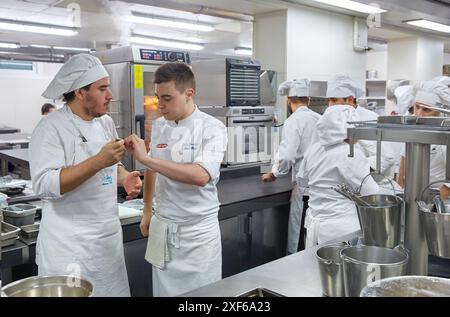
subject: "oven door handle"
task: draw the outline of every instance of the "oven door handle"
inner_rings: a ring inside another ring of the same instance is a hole
[[[273,120],[272,119],[268,119],[266,120],[233,120],[232,122],[233,124],[240,123],[264,123],[273,122]]]

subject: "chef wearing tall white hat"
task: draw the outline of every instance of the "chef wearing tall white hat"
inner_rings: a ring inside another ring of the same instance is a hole
[[[130,292],[124,258],[122,231],[118,215],[117,194],[117,185],[123,186],[130,198],[137,196],[142,186],[138,171],[128,173],[120,162],[125,152],[124,141],[119,139],[112,119],[106,115],[112,96],[109,86],[109,76],[105,69],[97,58],[88,54],[78,54],[69,59],[58,72],[43,94],[48,99],[64,99],[66,106],[41,119],[33,133],[30,144],[30,166],[33,190],[43,198],[42,217],[37,244],[36,259],[39,276],[54,275],[77,275],[93,283],[94,289],[93,296],[129,296]]]
[[[299,244],[299,237],[302,245],[303,239],[300,234],[303,223],[304,203],[307,199],[307,188],[297,183],[295,177],[298,172],[299,166],[307,149],[313,144],[319,141],[316,129],[316,124],[321,115],[309,109],[310,83],[308,79],[296,79],[284,82],[279,87],[278,94],[282,96],[287,96],[287,102],[289,110],[293,114],[288,117],[283,126],[283,135],[278,151],[275,156],[272,172],[268,173],[262,175],[262,181],[266,182],[275,181],[278,177],[288,174],[292,169],[292,179],[294,186],[291,196],[291,203],[288,228],[288,238],[287,253],[294,253],[304,248],[304,246]]]
[[[414,90],[413,94],[414,98],[414,115],[427,117],[432,116],[443,116],[445,115],[438,111],[439,108],[446,108],[450,107],[450,88],[442,82],[432,79],[434,80],[420,82],[414,85]],[[430,183],[436,181],[445,179],[446,163],[446,145],[431,145],[430,150]],[[405,150],[403,149],[399,173],[399,184],[404,186],[405,180]]]
[[[362,98],[365,94],[363,88],[358,83],[348,76],[339,74],[327,82],[327,97],[329,106],[338,105],[349,105],[355,108],[355,109],[360,121],[377,121],[378,117],[376,113],[358,105],[357,100]],[[381,161],[381,173],[387,176],[393,174],[393,170],[395,163],[395,157],[396,157],[389,146],[382,146]],[[358,143],[362,148],[363,152],[370,162],[370,166],[374,171],[376,168],[376,142],[373,141],[359,140]]]

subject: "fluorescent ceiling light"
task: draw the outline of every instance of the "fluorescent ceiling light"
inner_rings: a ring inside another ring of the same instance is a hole
[[[355,1],[347,0],[315,0],[313,1],[329,5],[360,12],[368,14],[378,14],[382,13],[387,12],[387,10],[381,9],[374,6],[363,4]]]
[[[157,18],[151,15],[136,12],[132,12],[132,15],[127,17],[127,20],[131,22],[138,23],[160,26],[171,28],[176,28],[178,29],[189,30],[207,32],[213,31],[214,27],[210,25],[206,24],[198,23],[192,21],[186,20],[178,20],[170,19],[159,17]]]
[[[185,42],[176,41],[167,39],[156,38],[152,38],[139,35],[134,35],[130,38],[130,42],[155,46],[160,46],[179,49],[194,50],[201,50],[205,47],[203,45]]]
[[[68,47],[61,47],[57,46],[43,45],[31,44],[30,47],[37,48],[51,49],[58,50],[78,51],[83,52],[89,52],[93,50],[94,49],[86,48]]]
[[[0,42],[0,48],[18,48],[21,46],[15,43],[12,43]]]
[[[65,50],[76,51],[85,52],[89,52],[92,50],[88,48],[84,48],[68,47],[63,47],[53,46],[53,49],[58,50]]]
[[[428,29],[432,30],[446,33],[450,33],[450,26],[444,24],[438,23],[423,19],[418,19],[420,20],[402,21],[405,23],[419,27]]]
[[[252,54],[252,50],[251,48],[237,47],[234,49],[235,53],[235,54],[242,55],[251,56]]]
[[[67,36],[73,36],[78,34],[75,28],[45,24],[31,23],[20,21],[8,20],[0,19],[0,29],[22,32],[38,33],[45,34]]]

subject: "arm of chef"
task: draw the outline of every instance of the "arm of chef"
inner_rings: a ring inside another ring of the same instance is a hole
[[[287,120],[283,128],[283,135],[282,140],[279,146],[278,151],[275,156],[274,164],[272,168],[272,172],[276,178],[277,177],[288,174],[290,170],[295,162],[297,153],[298,153],[303,132],[303,128],[296,125],[296,122]]]
[[[34,131],[29,145],[30,171],[34,192],[39,195],[46,198],[58,198],[62,196],[60,192],[60,174],[61,170],[65,165],[65,153],[62,141],[57,133],[56,129],[50,126],[44,126],[41,121]]]
[[[222,124],[203,128],[200,141],[201,147],[200,151],[197,151],[192,163],[179,163],[168,160],[154,158],[150,156],[145,158],[142,163],[152,170],[165,176],[171,179],[182,183],[200,186],[204,186],[210,182],[216,183],[219,179],[220,167],[226,149],[227,141],[227,134],[226,127]]]

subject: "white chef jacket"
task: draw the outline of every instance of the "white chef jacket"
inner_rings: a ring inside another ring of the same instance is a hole
[[[364,178],[369,172],[370,167],[367,159],[359,148],[355,146],[354,157],[348,157],[349,151],[349,145],[345,143],[334,145],[324,148],[320,143],[316,143],[307,150],[305,157],[300,167],[298,178],[308,182],[310,198],[308,210],[313,217],[320,220],[320,232],[318,238],[319,244],[342,236],[351,233],[360,229],[356,208],[354,203],[330,188],[345,183],[355,189],[359,188]],[[364,183],[362,190],[362,195],[374,194],[380,191],[378,185],[369,176]],[[304,225],[308,229],[307,224],[307,220]]]
[[[172,180],[157,172],[154,204],[159,214],[163,217],[178,223],[188,222],[192,220],[206,218],[218,212],[219,208],[219,203],[216,185],[220,175],[220,168],[227,145],[227,130],[223,123],[211,116],[202,112],[196,107],[194,112],[188,117],[178,122],[166,120],[162,117],[154,121],[152,132],[152,141],[149,155],[155,158],[170,160],[177,163],[196,163],[203,167],[209,174],[211,179],[204,187],[182,183]]]
[[[429,181],[430,183],[446,179],[446,145],[436,145],[432,144],[430,147],[430,168]],[[406,149],[406,145],[402,144],[401,156],[405,158]],[[406,160],[405,162],[405,175],[406,173]]]
[[[128,281],[124,257],[122,231],[118,215],[117,196],[117,166],[114,165],[103,169],[88,179],[72,191],[61,195],[60,190],[60,169],[73,166],[98,153],[104,144],[117,137],[113,121],[106,115],[88,122],[74,115],[66,105],[65,107],[43,118],[34,130],[30,144],[30,169],[34,191],[43,198],[42,216],[36,250],[36,260],[39,276],[54,275],[79,275],[92,283],[94,288],[93,296],[130,296]]]
[[[288,174],[292,167],[292,176],[293,184],[296,180],[296,176],[298,172],[300,164],[308,147],[312,144],[317,143],[319,139],[317,133],[316,124],[321,115],[311,110],[307,107],[304,106],[299,108],[288,118],[286,120],[283,127],[283,136],[274,160],[274,164],[272,168],[272,173],[277,177]]]

